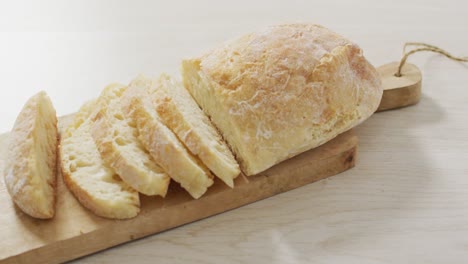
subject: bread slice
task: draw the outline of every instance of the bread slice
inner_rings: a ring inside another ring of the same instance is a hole
[[[181,84],[168,75],[162,74],[159,79],[159,85],[156,85],[157,89],[153,89],[151,97],[158,113],[165,125],[171,129],[192,153],[198,157],[213,173],[225,183],[232,188],[234,184],[233,180],[240,174],[240,169],[238,164],[233,155],[220,135],[207,116],[202,111],[188,92]]]
[[[56,165],[56,156],[58,141],[57,122],[56,113],[51,101],[45,92],[40,92],[28,100],[17,118],[10,136],[10,140],[8,150],[8,158],[5,165],[5,181],[7,189],[16,205],[24,212],[33,217],[43,219],[48,219],[53,217],[55,213]]]
[[[134,217],[140,212],[140,205],[139,194],[121,179],[112,168],[106,166],[99,153],[90,132],[92,122],[90,118],[93,114],[97,106],[97,101],[92,101],[85,104],[76,115],[73,122],[61,136],[59,154],[62,172],[64,181],[68,187],[81,204],[99,216],[114,219],[125,219]]]
[[[125,115],[133,119],[139,132],[139,139],[149,151],[155,160],[169,175],[173,180],[181,184],[184,189],[188,191],[191,196],[197,199],[202,196],[213,183],[213,177],[207,168],[195,157],[191,155],[188,151],[172,132],[162,123],[149,99],[148,90],[158,84],[141,76],[133,80],[124,96],[123,103]]]
[[[94,140],[104,162],[115,170],[118,175],[128,184],[136,190],[146,195],[159,195],[163,197],[166,195],[170,180],[169,176],[165,173],[163,169],[156,164],[151,156],[138,139],[138,131],[135,126],[135,122],[129,122],[130,119],[125,118],[122,108],[121,99],[124,92],[127,88],[121,85],[110,85],[101,94],[99,100],[102,102],[96,116],[93,118],[94,122],[91,131]]]

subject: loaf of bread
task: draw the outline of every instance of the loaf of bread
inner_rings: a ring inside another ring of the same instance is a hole
[[[137,191],[148,196],[154,195],[165,196],[170,182],[170,178],[161,167],[156,164],[151,156],[147,151],[138,138],[138,130],[136,126],[136,122],[125,116],[122,103],[122,97],[128,87],[116,84],[107,86],[102,92],[99,97],[100,105],[96,115],[93,118],[91,133],[102,158],[107,165],[114,169],[117,174],[128,184]]]
[[[139,75],[139,77],[132,81],[122,100],[124,108],[125,115],[133,120],[138,131],[138,137],[157,163],[164,169],[173,180],[181,185],[190,195],[196,199],[202,196],[213,183],[213,177],[208,169],[195,156],[191,155],[173,132],[162,123],[159,116],[155,110],[151,99],[153,91],[161,84]]]
[[[182,61],[182,73],[184,85],[204,111],[209,115],[237,157],[243,171],[247,175],[253,175],[263,171],[282,161],[327,142],[341,133],[359,124],[371,115],[378,107],[382,94],[381,82],[378,74],[374,68],[364,57],[361,50],[356,44],[321,26],[308,24],[292,24],[271,27],[264,31],[246,35],[232,41],[198,58]]]
[[[8,191],[16,205],[24,212],[33,217],[43,219],[48,219],[53,217],[55,213],[56,173],[56,152],[58,143],[57,120],[56,113],[51,101],[45,92],[41,92],[28,100],[18,116],[10,135],[7,159],[5,165],[5,183]]]
[[[239,166],[233,155],[215,128],[184,87],[173,78],[163,73],[160,77],[151,97],[156,109],[161,119],[178,137],[191,152],[192,154],[196,156],[220,179],[231,188],[234,187],[234,180],[240,173]]]
[[[140,212],[140,205],[139,194],[119,177],[114,170],[104,163],[91,135],[92,118],[99,106],[99,101],[94,100],[84,104],[74,118],[74,120],[61,136],[59,150],[60,164],[64,181],[69,189],[82,205],[97,215],[102,217],[114,219],[125,219],[134,217]]]
[[[183,85],[164,73],[157,79],[150,79],[140,76],[133,80],[129,86],[113,85],[106,87],[97,100],[85,104],[75,116],[72,124],[62,133],[59,149],[60,165],[65,183],[81,204],[99,216],[115,219],[134,218],[140,211],[139,194],[165,196],[171,179],[178,183],[194,198],[199,198],[214,184],[213,173],[228,186],[234,187],[234,180],[242,171],[248,176],[257,174],[285,160],[324,143],[364,121],[377,109],[383,93],[379,74],[364,57],[362,51],[356,44],[321,26],[308,24],[290,24],[276,26],[238,38],[198,58],[183,60],[182,65]],[[19,116],[12,132],[5,174],[6,185],[15,203],[26,213],[37,218],[51,218],[54,214],[57,135],[57,120],[50,100],[43,92],[28,101]]]

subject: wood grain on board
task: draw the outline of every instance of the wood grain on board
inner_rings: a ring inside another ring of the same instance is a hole
[[[58,186],[56,216],[51,220],[36,220],[21,212],[12,202],[2,180],[0,184],[0,206],[2,210],[0,217],[0,263],[57,263],[70,260],[126,242],[188,223],[239,207],[325,178],[337,174],[354,166],[357,144],[357,138],[351,130],[322,146],[304,153],[280,164],[258,175],[247,178],[241,175],[236,181],[236,187],[232,189],[217,181],[202,198],[195,200],[175,184],[171,184],[169,193],[165,199],[154,197],[142,197],[142,211],[135,219],[122,221],[110,220],[98,217],[81,206],[63,183],[61,175],[58,176]],[[0,147],[3,151],[1,161],[5,154],[5,145],[8,135],[4,134],[0,139]]]
[[[382,100],[377,111],[381,111],[394,109],[409,106],[418,103],[421,97],[421,88],[422,74],[418,67],[413,64],[407,63],[402,67],[401,76],[395,76],[400,62],[393,62],[381,66],[377,68],[382,80],[382,84],[384,91]]]
[[[357,138],[352,130],[342,134],[325,144],[286,161],[256,176],[246,177],[242,175],[236,179],[235,188],[231,189],[217,181],[202,198],[195,200],[177,185],[172,183],[166,199],[142,196],[142,211],[135,219],[121,221],[104,219],[96,216],[81,206],[65,186],[60,175],[58,175],[58,183],[56,216],[51,220],[39,220],[31,218],[19,210],[12,202],[2,180],[0,182],[0,204],[2,211],[0,218],[0,235],[3,239],[0,243],[0,263],[57,263],[70,260],[127,242],[217,214],[305,185],[337,174],[354,166],[356,158]],[[385,91],[378,111],[402,107],[419,102],[420,90],[420,79],[418,85],[406,86],[411,81],[405,80],[392,81],[383,80]],[[9,134],[0,135],[0,171],[3,171],[2,165],[6,152],[6,142]],[[71,120],[71,116],[60,118],[60,127],[65,127]],[[389,90],[388,83],[395,86]],[[385,67],[378,70],[386,72]],[[409,70],[404,68],[404,73]]]

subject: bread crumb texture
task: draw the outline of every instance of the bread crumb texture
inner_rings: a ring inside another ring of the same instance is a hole
[[[99,109],[99,100],[85,103],[76,115],[73,122],[62,135],[59,149],[62,174],[66,185],[83,206],[99,216],[114,219],[125,219],[134,217],[140,212],[140,205],[139,194],[119,177],[111,167],[107,166],[102,159],[91,135],[92,116],[96,114],[96,109]]]

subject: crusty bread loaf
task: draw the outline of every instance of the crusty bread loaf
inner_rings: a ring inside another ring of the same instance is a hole
[[[240,173],[239,165],[215,128],[184,87],[170,76],[163,74],[159,78],[159,83],[153,91],[151,97],[158,113],[165,125],[172,130],[191,152],[201,160],[215,175],[232,188],[234,185],[233,179],[237,177]]]
[[[324,143],[368,118],[377,108],[382,95],[382,90],[379,76],[373,66],[366,61],[359,46],[321,26],[306,24],[292,24],[271,27],[264,31],[246,35],[210,52],[199,58],[182,61],[182,72],[184,84],[197,102],[211,118],[233,150],[245,174],[252,175],[261,172],[282,161]]]
[[[98,102],[92,101],[85,104],[75,116],[73,122],[61,136],[59,152],[61,167],[64,180],[67,186],[82,205],[92,211],[98,216],[115,219],[125,219],[135,217],[140,211],[139,193],[122,181],[120,177],[115,173],[113,169],[105,165],[98,151],[90,132],[92,122],[90,118],[95,112]]]
[[[151,102],[148,91],[153,89],[158,83],[141,76],[131,82],[122,102],[126,116],[130,117],[136,124],[138,131],[139,139],[152,155],[154,159],[169,175],[173,180],[179,183],[190,195],[196,199],[200,197],[206,192],[207,188],[213,184],[212,176],[207,168],[192,155],[188,151],[173,133],[162,123]]]
[[[91,133],[102,158],[107,165],[114,169],[117,174],[128,184],[136,190],[146,195],[159,195],[163,197],[166,195],[170,180],[169,176],[165,173],[163,169],[156,164],[151,156],[138,139],[138,129],[135,127],[137,122],[132,122],[124,116],[121,101],[122,97],[127,87],[120,85],[110,85],[103,90],[99,98],[100,102],[100,108],[93,119],[94,123],[92,126]]]
[[[45,92],[41,92],[29,99],[21,111],[10,134],[10,139],[5,167],[5,184],[15,204],[24,212],[33,217],[43,219],[48,219],[53,217],[55,213],[56,161],[56,155],[58,142],[57,121],[56,113],[51,101]]]

